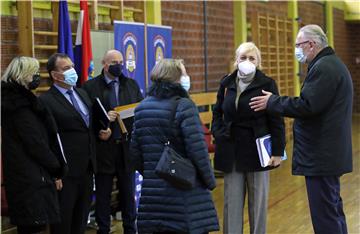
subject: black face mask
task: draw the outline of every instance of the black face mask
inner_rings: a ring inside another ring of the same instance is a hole
[[[39,74],[34,74],[33,77],[33,79],[28,85],[29,90],[33,90],[37,88],[40,84],[41,78]]]
[[[123,64],[113,64],[115,65],[110,65],[108,71],[109,73],[115,77],[119,77],[122,73],[123,68]]]

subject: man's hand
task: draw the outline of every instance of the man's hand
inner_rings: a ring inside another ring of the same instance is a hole
[[[112,132],[110,128],[105,129],[107,130],[100,130],[99,133],[99,138],[104,141],[108,140],[110,137]]]
[[[62,181],[61,179],[56,179],[55,182],[56,188],[58,191],[62,190],[63,186]]]
[[[110,122],[114,122],[115,121],[117,116],[119,115],[116,111],[112,110],[111,109],[108,113],[109,119],[110,117]]]
[[[268,100],[272,94],[273,93],[269,92],[262,90],[262,93],[266,95],[262,96],[259,96],[251,98],[251,102],[249,104],[252,110],[253,109],[254,111],[258,111],[265,110],[267,108],[267,104]]]
[[[271,156],[268,166],[270,166],[275,167],[280,165],[281,163],[281,156]]]

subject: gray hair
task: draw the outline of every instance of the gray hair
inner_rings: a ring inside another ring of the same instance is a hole
[[[303,27],[299,30],[299,33],[302,33],[306,39],[308,39],[313,40],[320,49],[324,48],[328,46],[328,40],[326,35],[319,25],[311,24]]]
[[[32,76],[39,71],[39,63],[37,59],[30,57],[20,56],[22,57],[15,57],[10,63],[6,69],[1,79],[2,81],[7,82],[13,81],[21,85],[26,87],[28,82],[27,79],[31,76]]]
[[[238,48],[236,49],[235,56],[234,68],[237,69],[238,63],[239,63],[238,61],[240,57],[241,54],[250,52],[254,51],[256,55],[258,63],[258,66],[256,66],[260,69],[262,69],[261,60],[261,53],[257,46],[252,42],[245,42],[241,44],[240,44]]]
[[[165,82],[175,82],[179,81],[182,74],[182,72],[183,60],[179,59],[162,59],[158,61],[158,62],[154,67],[151,72],[151,73],[150,77],[152,81]]]

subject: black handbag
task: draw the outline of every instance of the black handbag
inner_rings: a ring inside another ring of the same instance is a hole
[[[161,178],[162,178],[168,182],[172,185],[177,188],[186,190],[194,188],[196,181],[196,170],[194,166],[190,160],[183,157],[176,152],[173,148],[166,144],[162,153],[160,160],[159,160],[155,169],[155,173]]]
[[[196,169],[190,159],[185,158],[178,153],[170,144],[170,140],[167,140],[164,144],[164,148],[160,158],[155,169],[155,173],[161,178],[168,182],[173,186],[180,189],[187,190],[191,189],[195,187],[196,179]],[[172,111],[170,122],[171,125],[174,125],[175,114],[178,102],[179,101],[175,100],[176,104]],[[176,139],[174,136],[173,140],[176,141]]]

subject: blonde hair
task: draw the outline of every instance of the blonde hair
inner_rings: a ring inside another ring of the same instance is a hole
[[[304,37],[307,39],[309,39],[315,41],[317,46],[321,49],[327,47],[328,45],[328,40],[326,35],[320,26],[314,24],[310,24],[303,27],[299,30],[299,33],[303,33]]]
[[[182,72],[183,60],[179,59],[162,59],[158,61],[158,62],[154,67],[151,72],[150,79],[151,77],[151,81],[166,82],[175,82],[179,81],[182,74]]]
[[[21,85],[26,87],[28,83],[27,78],[28,78],[38,72],[39,68],[39,63],[37,59],[30,57],[21,56],[19,57],[15,57],[10,63],[6,69],[3,76],[2,76],[1,80],[5,82],[9,82],[13,81]]]
[[[240,56],[240,54],[242,54],[254,51],[256,55],[258,63],[257,68],[262,69],[261,60],[261,55],[260,51],[257,47],[253,42],[245,42],[241,44],[240,45],[237,49],[235,55],[234,68],[236,69],[238,65]]]

